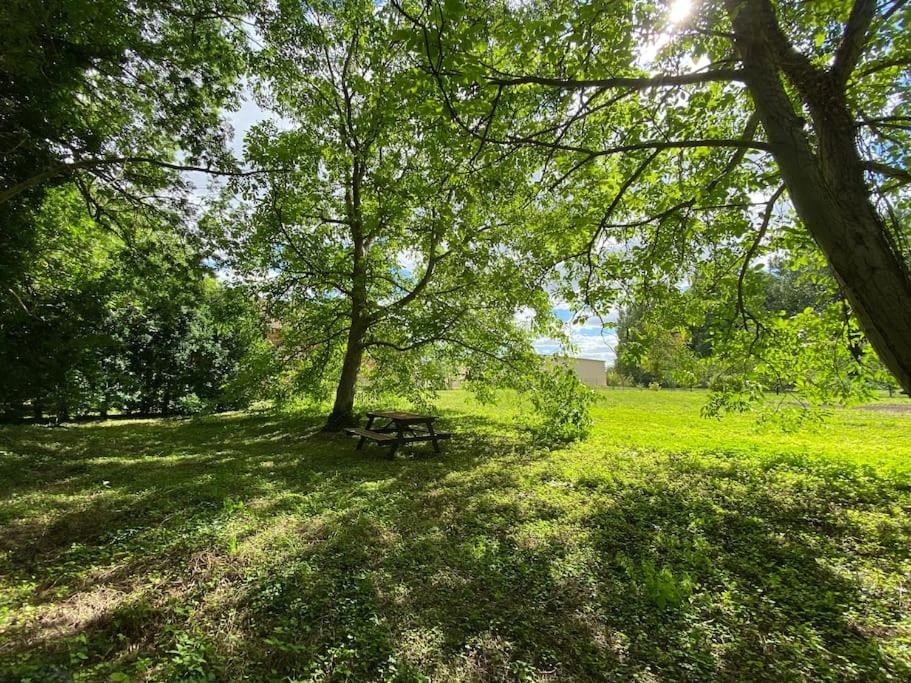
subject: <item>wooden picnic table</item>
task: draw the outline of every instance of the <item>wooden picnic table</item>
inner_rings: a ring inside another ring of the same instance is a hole
[[[345,432],[353,436],[360,437],[356,449],[360,450],[366,440],[375,441],[378,445],[391,446],[389,457],[393,457],[399,447],[409,443],[427,441],[431,442],[436,452],[440,452],[439,441],[451,437],[450,433],[437,431],[434,427],[435,416],[423,415],[402,411],[371,411],[367,413],[368,420],[365,428],[346,428]],[[375,428],[374,424],[377,419],[385,421]]]

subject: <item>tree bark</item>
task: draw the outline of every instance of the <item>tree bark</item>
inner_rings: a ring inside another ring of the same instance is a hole
[[[363,355],[363,343],[364,331],[361,326],[352,324],[348,334],[346,350],[333,408],[325,426],[325,431],[338,431],[343,428],[355,424],[353,408],[356,390],[356,386]]]
[[[70,415],[68,401],[64,385],[58,389],[58,393],[55,400],[55,423],[59,425],[69,421]]]
[[[170,383],[166,381],[165,386],[162,397],[160,403],[160,413],[163,415],[167,415],[169,414],[171,399]]]
[[[883,222],[872,203],[864,175],[864,164],[858,151],[853,122],[841,77],[815,66],[793,50],[779,30],[773,9],[767,0],[725,0],[734,30],[735,44],[744,65],[745,79],[790,197],[802,222],[827,258],[860,325],[881,360],[895,376],[906,393],[911,393],[911,276],[901,256],[893,246]],[[813,151],[804,129],[805,122],[794,107],[781,81],[784,74],[792,82],[810,113],[818,147]]]
[[[325,431],[337,431],[354,424],[354,415],[353,408],[357,381],[363,356],[364,347],[363,343],[369,326],[368,312],[367,269],[366,259],[367,251],[367,241],[364,234],[361,207],[360,189],[365,170],[356,154],[347,181],[348,188],[346,194],[346,211],[351,233],[353,249],[352,284],[350,297],[351,305],[351,320],[342,370],[336,392],[335,404],[324,428]]]

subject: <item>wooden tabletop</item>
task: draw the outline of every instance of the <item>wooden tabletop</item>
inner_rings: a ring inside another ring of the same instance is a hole
[[[368,417],[377,417],[384,418],[396,421],[431,421],[437,419],[433,416],[423,415],[401,411],[371,411],[367,413]]]

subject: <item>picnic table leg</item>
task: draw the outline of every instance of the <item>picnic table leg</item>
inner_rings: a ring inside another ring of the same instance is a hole
[[[438,453],[440,452],[439,440],[436,437],[435,431],[432,422],[428,422],[427,427],[428,427],[428,431],[431,437],[433,437],[432,440],[433,447],[435,452]]]
[[[396,427],[398,439],[393,445],[389,453],[388,458],[393,459],[396,452],[400,446],[404,445],[404,430],[400,424],[396,423]]]
[[[370,430],[372,426],[374,420],[374,416],[369,416],[366,427],[367,430]],[[359,440],[357,447],[356,445],[356,450],[360,450],[365,442],[365,437],[361,436]]]

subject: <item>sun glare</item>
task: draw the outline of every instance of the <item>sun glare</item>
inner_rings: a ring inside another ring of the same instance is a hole
[[[672,0],[669,12],[669,22],[672,24],[679,24],[686,20],[690,15],[692,8],[692,0]]]

